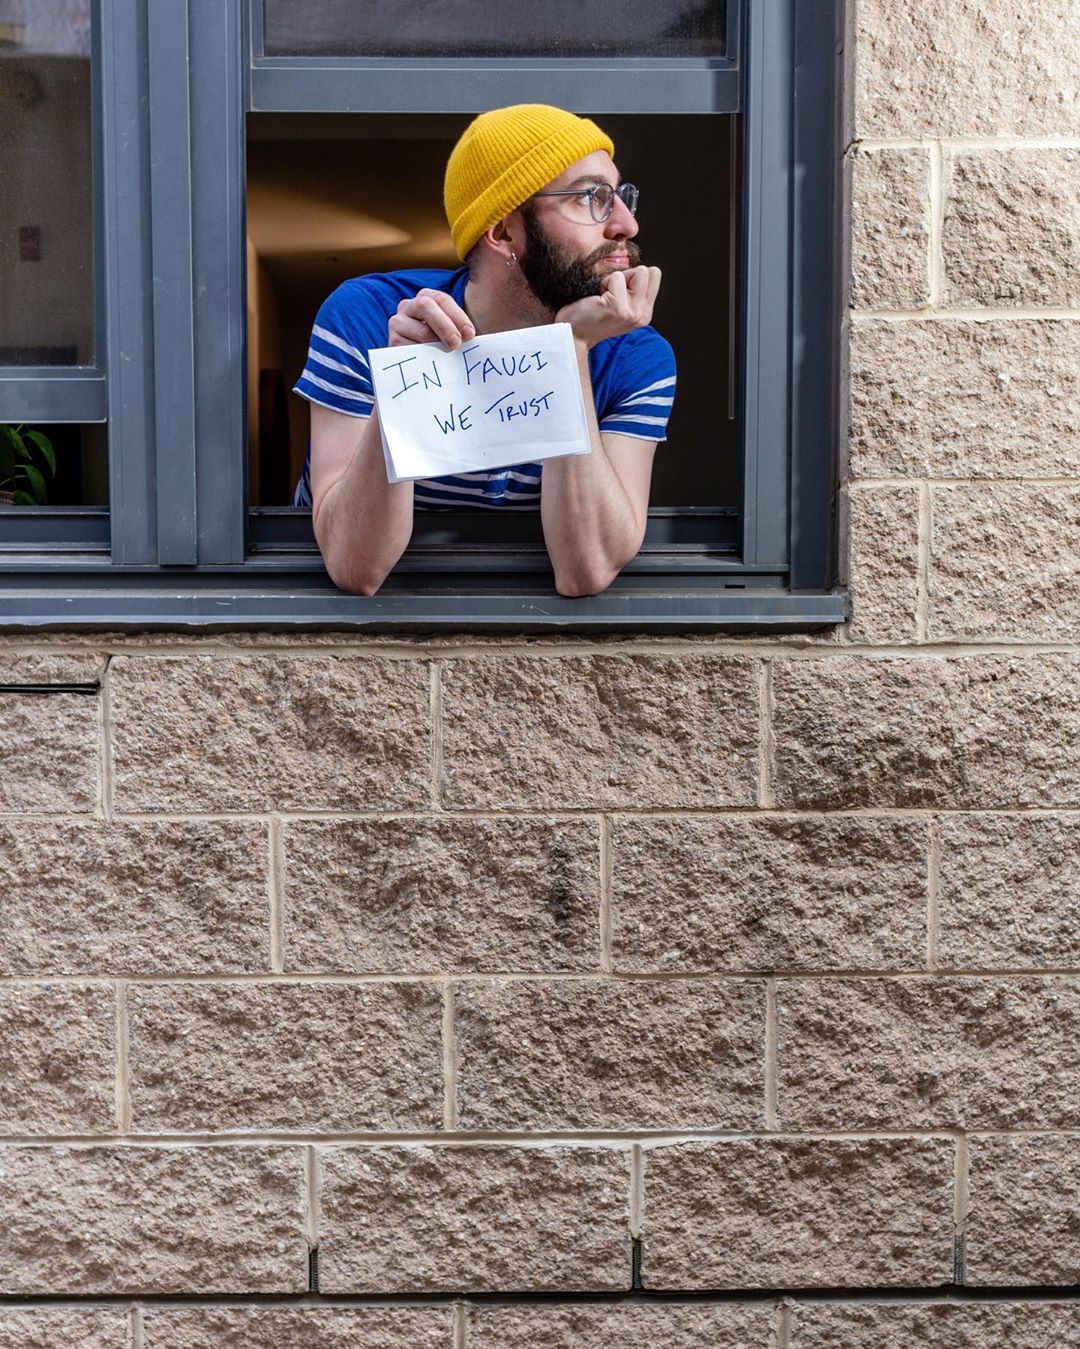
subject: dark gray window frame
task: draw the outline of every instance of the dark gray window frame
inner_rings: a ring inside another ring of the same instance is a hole
[[[840,74],[843,0],[732,0],[729,58],[712,61],[421,61],[262,57],[259,4],[245,34],[243,6],[205,0],[162,6],[143,0],[111,0],[95,7],[101,321],[110,431],[111,510],[0,512],[0,624],[15,627],[362,627],[403,629],[800,630],[843,621],[846,597],[835,589],[834,538],[842,261],[840,222]],[[536,521],[439,517],[419,521],[413,543],[382,594],[371,599],[344,595],[329,584],[303,513],[246,509],[244,414],[244,110],[463,111],[532,98],[595,111],[740,111],[743,162],[740,416],[745,430],[743,511],[653,512],[643,552],[605,595],[572,601],[555,595]],[[8,419],[10,389],[40,372],[0,371],[0,419]],[[87,383],[84,372],[49,372],[38,393]],[[92,420],[69,392],[65,420]],[[104,373],[88,382],[104,393]]]

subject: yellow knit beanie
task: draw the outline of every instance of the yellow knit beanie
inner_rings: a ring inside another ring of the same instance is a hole
[[[489,111],[476,117],[459,139],[448,161],[444,184],[444,203],[457,255],[463,258],[488,229],[582,157],[600,149],[614,155],[614,143],[594,122],[558,108],[541,104],[522,104]]]

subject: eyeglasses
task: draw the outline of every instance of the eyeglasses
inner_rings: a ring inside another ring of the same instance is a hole
[[[615,188],[605,182],[586,188],[581,188],[570,190],[535,192],[534,197],[575,197],[588,200],[590,215],[595,223],[604,223],[609,219],[614,208],[614,203],[616,196],[622,201],[632,216],[636,214],[639,196],[639,190],[634,184],[624,183]]]

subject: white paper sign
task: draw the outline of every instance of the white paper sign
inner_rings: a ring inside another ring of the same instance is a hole
[[[368,356],[382,433],[388,480],[397,482],[498,468],[591,452],[577,359],[570,324],[561,323],[480,336],[454,351],[435,343],[373,349]]]

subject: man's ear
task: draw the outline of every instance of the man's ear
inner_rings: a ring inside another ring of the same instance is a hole
[[[515,210],[489,228],[481,238],[480,242],[498,256],[503,263],[512,265],[514,259],[522,254],[524,247],[524,226],[519,209]]]

